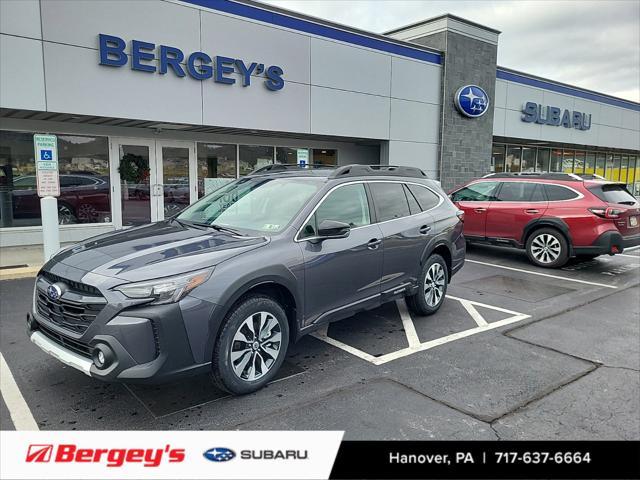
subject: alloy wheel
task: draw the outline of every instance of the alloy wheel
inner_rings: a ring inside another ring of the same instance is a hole
[[[273,314],[262,311],[254,314],[244,320],[234,335],[230,354],[230,358],[233,371],[240,379],[247,381],[254,381],[264,376],[276,362],[281,350],[282,335],[280,325]]]
[[[536,260],[544,264],[549,264],[555,262],[560,255],[562,247],[558,239],[554,236],[550,234],[545,233],[535,237],[531,244],[531,253]]]
[[[440,263],[435,263],[430,266],[425,279],[424,289],[425,301],[431,307],[437,306],[444,294],[445,282],[446,281],[444,269]]]
[[[58,204],[58,216],[59,224],[70,224],[75,223],[75,217],[71,209],[67,206],[63,204]]]

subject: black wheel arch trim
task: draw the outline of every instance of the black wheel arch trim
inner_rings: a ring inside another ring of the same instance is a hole
[[[213,354],[215,343],[219,335],[222,323],[236,302],[244,296],[248,292],[256,287],[272,285],[286,289],[295,301],[294,309],[295,313],[295,317],[290,334],[290,340],[296,338],[299,331],[302,320],[301,316],[303,311],[303,299],[301,294],[298,290],[294,279],[290,279],[285,276],[273,274],[267,274],[258,276],[247,281],[241,282],[241,286],[236,287],[237,283],[232,285],[226,290],[225,294],[220,300],[210,320],[209,334],[206,342],[205,353],[209,359]]]
[[[527,223],[524,228],[521,243],[522,247],[525,248],[529,237],[536,229],[547,227],[551,227],[560,231],[565,237],[568,243],[570,252],[568,253],[572,256],[573,248],[573,243],[569,227],[562,219],[554,217],[543,217],[536,219],[534,219]]]

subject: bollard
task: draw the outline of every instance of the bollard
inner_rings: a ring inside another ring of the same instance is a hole
[[[60,248],[59,230],[58,215],[57,198],[49,196],[40,199],[43,238],[44,260],[45,264]]]

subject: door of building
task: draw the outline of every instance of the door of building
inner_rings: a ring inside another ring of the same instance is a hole
[[[197,199],[197,182],[195,146],[194,142],[121,138],[112,138],[111,143],[111,155],[116,165],[112,170],[113,218],[116,228],[134,226],[162,220],[178,212]]]

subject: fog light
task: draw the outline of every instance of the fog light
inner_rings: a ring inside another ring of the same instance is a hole
[[[103,344],[98,344],[94,349],[92,355],[93,362],[95,366],[99,369],[104,369],[108,367],[114,362],[115,356],[113,352],[107,345]]]

